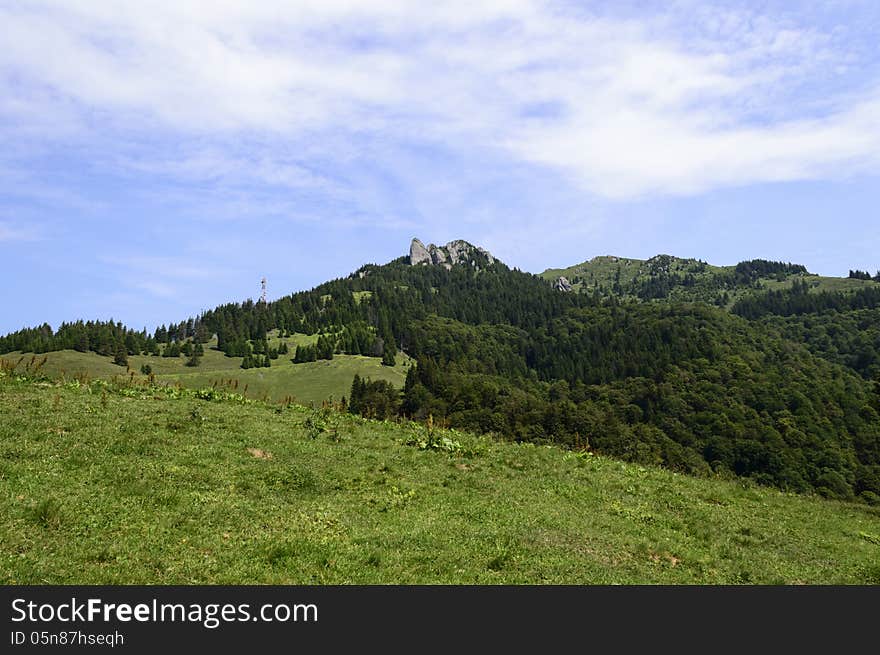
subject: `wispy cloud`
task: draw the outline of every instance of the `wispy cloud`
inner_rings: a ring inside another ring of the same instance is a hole
[[[686,3],[683,11],[610,15],[551,2],[323,2],[163,2],[120,4],[81,1],[10,4],[0,10],[4,46],[0,53],[0,110],[19,135],[35,134],[55,117],[67,136],[80,130],[83,139],[101,137],[117,163],[141,172],[234,185],[246,182],[344,193],[344,181],[331,180],[307,165],[316,158],[344,164],[370,154],[371,143],[419,141],[454,144],[557,170],[591,194],[620,200],[652,194],[692,194],[719,187],[785,180],[819,179],[880,169],[880,77],[870,68],[855,84],[846,81],[864,53],[848,47],[846,30],[799,23],[795,18]],[[152,148],[142,135],[166,135],[161,149]],[[188,144],[170,156],[164,145],[175,140]],[[112,143],[135,144],[135,155]]]

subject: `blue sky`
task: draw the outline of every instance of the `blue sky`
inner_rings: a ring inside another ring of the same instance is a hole
[[[845,275],[850,268],[880,269],[880,2],[541,2],[529,0],[417,3],[391,1],[107,3],[0,0],[0,302],[0,332],[68,318],[113,318],[139,328],[182,319],[223,302],[257,296],[264,275],[272,298],[405,254],[412,236],[441,244],[460,237],[486,247],[510,265],[536,272],[611,253],[637,258],[665,252],[727,265],[753,256],[796,261],[821,274]]]

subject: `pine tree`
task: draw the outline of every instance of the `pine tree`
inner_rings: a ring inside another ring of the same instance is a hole
[[[350,397],[348,406],[351,413],[359,415],[364,391],[364,385],[361,378],[358,374],[355,374],[350,391]]]
[[[114,363],[118,365],[128,367],[128,357],[127,352],[123,344],[118,344],[115,351],[114,359]]]
[[[396,347],[392,341],[389,340],[384,342],[384,348],[382,360],[382,365],[387,366],[394,366],[396,363],[395,355]]]
[[[335,339],[328,335],[320,335],[314,347],[315,351],[315,359],[323,359],[332,360],[335,348]]]
[[[185,365],[189,367],[196,367],[200,365],[201,357],[201,353],[198,351],[202,344],[198,344],[198,347],[192,349],[191,353]]]
[[[78,336],[75,344],[73,348],[79,352],[88,352],[90,347],[89,338],[87,333],[84,329]]]

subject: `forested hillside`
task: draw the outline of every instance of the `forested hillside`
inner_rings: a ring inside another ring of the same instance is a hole
[[[126,366],[128,356],[183,357],[196,368],[208,342],[244,368],[269,366],[279,358],[299,363],[332,359],[335,354],[368,355],[391,367],[401,351],[415,359],[402,390],[385,381],[355,378],[346,402],[351,412],[374,417],[409,416],[520,441],[553,442],[700,475],[738,475],[787,490],[880,503],[880,386],[873,381],[878,372],[880,284],[861,275],[844,279],[815,278],[802,265],[753,259],[731,267],[714,267],[700,261],[660,256],[647,261],[600,258],[574,269],[560,269],[537,276],[512,269],[463,241],[420,255],[417,266],[404,256],[383,266],[370,264],[345,277],[269,302],[230,303],[149,334],[111,322],[72,322],[54,331],[47,325],[0,338],[0,352],[94,351]],[[291,335],[314,335],[316,340],[287,350]],[[553,283],[557,272],[579,275],[567,286]],[[450,246],[457,259],[453,266],[446,259]]]

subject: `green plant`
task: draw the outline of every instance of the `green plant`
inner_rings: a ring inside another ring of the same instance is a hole
[[[449,434],[453,431],[442,432],[430,426],[426,427],[415,424],[410,427],[409,435],[404,441],[404,445],[415,446],[422,450],[433,450],[461,456],[472,456],[478,454],[477,449],[465,447],[460,440],[451,438]]]

